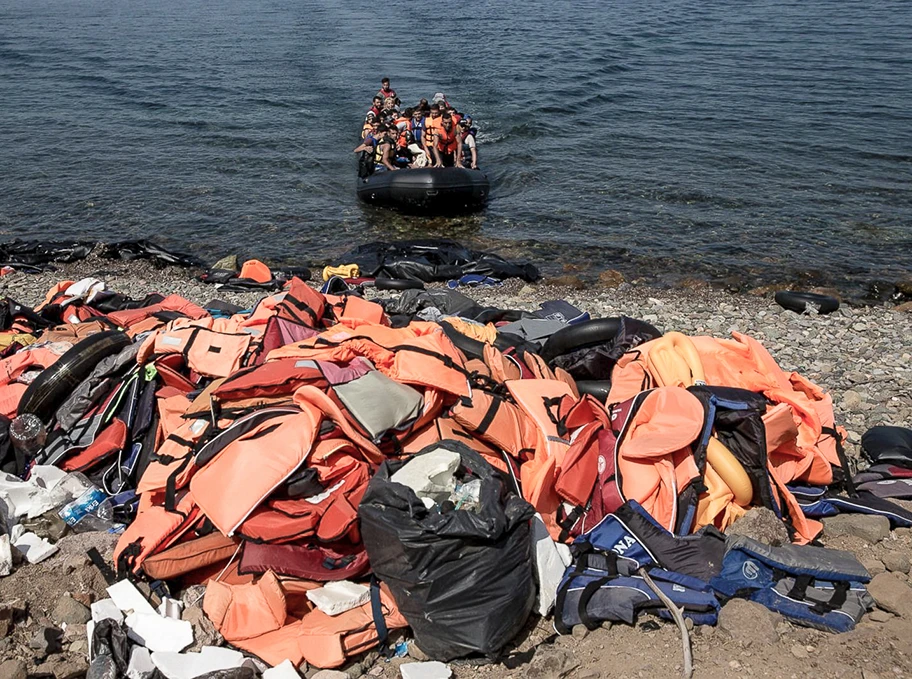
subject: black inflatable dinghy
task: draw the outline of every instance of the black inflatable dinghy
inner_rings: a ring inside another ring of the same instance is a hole
[[[488,198],[490,186],[487,175],[481,170],[451,167],[447,168],[424,168],[377,172],[357,181],[357,194],[362,201],[380,207],[391,208],[410,213],[446,215],[477,211],[484,207]]]

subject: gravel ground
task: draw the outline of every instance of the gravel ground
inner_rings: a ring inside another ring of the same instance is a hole
[[[543,300],[564,299],[597,317],[623,314],[649,321],[662,329],[724,337],[736,329],[760,340],[784,368],[800,372],[832,393],[838,422],[849,429],[849,454],[857,456],[860,437],[869,427],[879,424],[912,426],[912,313],[893,306],[845,307],[828,316],[802,316],[776,306],[770,290],[736,295],[696,284],[686,289],[661,289],[623,283],[616,287],[529,285],[512,280],[501,287],[466,291],[481,304],[534,311]],[[865,619],[853,633],[834,635],[792,626],[764,609],[735,615],[730,603],[728,628],[698,628],[694,634],[695,677],[758,676],[792,678],[809,676],[860,679],[909,676],[912,670],[912,588],[901,609],[888,604]],[[478,666],[463,661],[451,664],[455,677],[519,677],[539,679],[679,676],[681,644],[673,625],[604,628],[554,639],[549,621],[537,620],[517,642],[508,662]],[[15,273],[0,278],[0,294],[33,306],[57,280],[93,276],[104,279],[113,290],[138,298],[150,292],[177,293],[201,305],[216,298],[250,308],[263,293],[222,292],[192,279],[193,272],[177,268],[157,269],[144,262],[123,263],[91,258],[38,276]],[[19,615],[7,643],[0,639],[0,663],[9,657],[25,664],[30,672],[52,670],[61,679],[73,668],[54,668],[27,646],[37,626],[53,624],[52,606],[66,591],[91,598],[102,595],[102,586],[83,562],[75,565],[59,557],[37,566],[23,566],[10,578],[0,579],[0,602],[25,599],[32,612]],[[912,532],[897,530],[874,544],[854,537],[826,539],[827,544],[854,552],[873,573],[899,580],[906,589],[912,546]],[[398,666],[412,658],[384,661],[372,655],[345,668],[350,679],[363,675],[391,679],[399,676]],[[80,654],[66,646],[59,657],[83,667]]]

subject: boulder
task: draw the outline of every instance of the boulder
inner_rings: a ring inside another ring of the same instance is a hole
[[[204,646],[220,646],[224,644],[224,639],[201,608],[196,606],[184,609],[182,616],[182,620],[190,622],[193,629],[194,644],[187,650],[192,651],[198,651]]]
[[[609,269],[599,273],[599,282],[603,287],[615,288],[625,282],[625,278],[623,274],[616,270]]]
[[[889,549],[891,550],[884,550],[880,555],[880,559],[884,565],[887,571],[904,574],[908,574],[910,570],[910,559],[908,554],[904,551]]]
[[[29,648],[33,650],[38,657],[43,657],[60,651],[62,634],[60,630],[52,627],[43,626],[35,633],[29,642]]]
[[[69,595],[64,595],[58,601],[51,614],[53,621],[59,624],[74,625],[79,625],[86,624],[91,618],[91,613],[89,608],[77,601]]]
[[[774,547],[790,543],[788,532],[782,520],[777,517],[773,511],[764,507],[755,507],[748,511],[745,515],[738,519],[725,531],[727,535],[742,535]]]
[[[541,646],[535,654],[525,673],[526,679],[561,679],[569,675],[581,665],[580,660],[571,652],[563,649],[546,646]]]
[[[71,654],[66,656],[55,656],[36,668],[33,673],[37,675],[45,675],[52,676],[56,679],[78,679],[85,676],[88,669],[88,662],[85,656]]]
[[[873,545],[878,543],[889,535],[890,531],[889,521],[885,516],[854,514],[841,514],[836,516],[824,518],[822,521],[824,526],[824,535],[828,537],[853,536],[860,538]]]
[[[773,645],[778,643],[779,637],[776,628],[776,620],[774,614],[760,604],[743,599],[731,599],[720,611],[718,621],[718,627],[729,634],[734,640],[749,643],[756,643],[764,645]]]
[[[874,577],[868,585],[868,591],[874,599],[879,608],[902,617],[912,616],[912,590],[904,579],[890,573],[883,573]]]
[[[585,282],[578,276],[574,275],[564,275],[552,278],[547,281],[548,285],[559,287],[567,287],[576,290],[583,290],[586,286]]]
[[[27,675],[27,666],[24,661],[17,659],[13,659],[0,662],[0,679],[26,679]]]

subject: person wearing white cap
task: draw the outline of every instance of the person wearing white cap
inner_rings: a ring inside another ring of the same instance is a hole
[[[432,99],[432,103],[438,104],[442,103],[448,107],[448,103],[444,94],[440,92],[437,93],[435,93]]]

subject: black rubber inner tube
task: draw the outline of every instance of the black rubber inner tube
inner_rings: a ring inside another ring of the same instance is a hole
[[[440,323],[444,333],[457,348],[469,359],[475,358],[482,359],[484,350],[485,343],[467,336],[460,332],[449,323],[444,321]]]
[[[817,313],[822,314],[826,314],[835,311],[839,308],[840,304],[839,300],[831,296],[807,292],[791,291],[780,291],[774,294],[776,303],[786,309],[794,311],[798,313],[805,313],[809,306],[817,309]]]
[[[575,383],[580,396],[587,394],[591,395],[601,402],[606,404],[611,385],[610,380],[579,380]]]
[[[103,358],[119,352],[133,341],[125,332],[115,331],[106,331],[91,335],[78,343],[65,353],[52,365],[40,373],[30,385],[21,398],[18,409],[19,414],[32,413],[38,416],[45,422],[49,422],[59,406],[76,386],[89,375],[94,368]]]
[[[379,290],[389,290],[391,291],[412,289],[425,290],[424,282],[418,280],[406,279],[376,278],[374,282],[375,287]]]
[[[568,326],[551,335],[545,343],[541,351],[542,358],[549,362],[556,357],[581,347],[610,341],[617,335],[621,327],[621,317],[608,317],[589,320]]]

